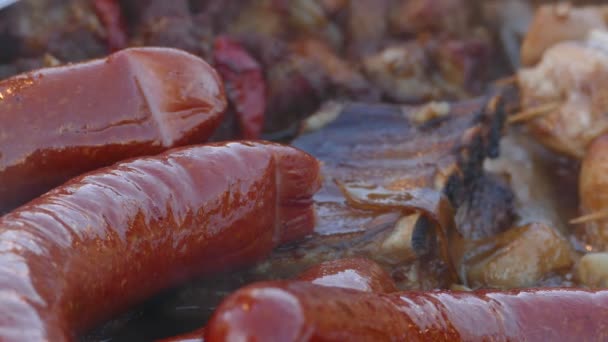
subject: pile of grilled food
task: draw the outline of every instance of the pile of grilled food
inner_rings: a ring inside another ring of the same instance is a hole
[[[0,341],[343,341],[604,340],[608,335],[608,233],[608,127],[608,7],[599,1],[455,0],[21,0],[0,12]]]

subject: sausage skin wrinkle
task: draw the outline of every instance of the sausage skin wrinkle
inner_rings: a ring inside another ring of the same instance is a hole
[[[289,281],[260,283],[246,287],[232,294],[218,308],[206,328],[206,342],[225,341],[421,341],[605,341],[608,337],[608,291],[595,291],[571,289],[541,289],[501,291],[454,292],[440,291],[428,292],[376,293],[333,287],[325,287],[306,282]]]
[[[216,72],[202,59],[182,51],[168,48],[132,48],[117,52],[106,58],[83,63],[39,70],[0,82],[0,194],[0,214],[21,204],[80,174],[132,157],[156,154],[173,147],[205,142],[219,124],[227,105],[222,83]]]
[[[312,196],[320,186],[319,163],[312,156],[291,147],[261,142],[232,142],[175,149],[158,156],[127,161],[80,176],[0,218],[0,341],[68,341],[93,325],[162,290],[175,285],[189,278],[252,263],[268,255],[277,244],[296,240],[312,232],[314,221]]]

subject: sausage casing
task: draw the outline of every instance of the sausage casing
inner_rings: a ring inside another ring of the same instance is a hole
[[[396,285],[388,273],[377,263],[368,259],[362,258],[345,258],[324,262],[314,266],[298,276],[298,280],[310,282],[317,285],[330,286],[354,289],[367,292],[388,293],[397,291]]]
[[[294,148],[268,143],[252,143],[244,142],[196,146],[172,150],[159,156],[136,159],[92,172],[74,179],[0,218],[0,341],[46,340],[63,341],[135,303],[191,277],[251,263],[267,255],[278,243],[291,241],[311,232],[315,223],[311,197],[320,186],[318,162],[311,156]]]
[[[234,293],[220,305],[207,327],[206,342],[247,340],[266,341],[506,341],[597,341],[608,339],[608,291],[591,291],[571,289],[536,289],[515,291],[455,292],[438,291],[434,292],[409,292],[386,294],[365,292],[348,289],[320,286],[306,282],[272,282],[249,286]]]
[[[378,264],[368,259],[362,258],[345,258],[324,262],[314,266],[299,275],[298,279],[304,281],[319,285],[346,288],[369,292],[388,293],[396,291],[396,285],[388,273]],[[185,334],[157,341],[158,342],[205,342],[206,326],[195,331]]]
[[[83,63],[39,70],[0,82],[0,194],[0,212],[17,206],[82,173],[131,157],[156,154],[172,147],[206,141],[220,122],[226,107],[226,101],[221,81],[215,71],[200,58],[182,51],[166,48],[133,48],[120,51],[106,58]]]

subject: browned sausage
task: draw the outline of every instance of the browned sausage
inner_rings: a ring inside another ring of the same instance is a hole
[[[311,196],[320,186],[318,162],[311,156],[294,148],[270,143],[237,142],[176,149],[156,157],[143,158],[125,162],[78,177],[0,218],[0,341],[63,341],[137,302],[191,277],[251,263],[267,255],[279,243],[292,241],[310,233],[314,225],[314,215]]]
[[[39,70],[0,82],[0,213],[39,195],[77,175],[131,157],[156,154],[172,147],[206,141],[219,123],[226,108],[226,101],[221,82],[215,71],[200,58],[178,50],[165,48],[135,48],[120,51],[106,58],[79,64]]]
[[[330,286],[354,289],[367,292],[388,293],[397,291],[396,285],[388,273],[378,264],[368,259],[362,258],[346,258],[321,263],[300,274],[297,280],[307,281],[319,285]]]
[[[300,275],[297,279],[319,285],[346,288],[369,292],[388,293],[396,291],[396,286],[393,280],[380,265],[370,260],[362,258],[348,258],[329,261],[327,261],[312,267]],[[195,331],[175,337],[160,340],[157,342],[200,342],[205,341],[206,328],[204,327]]]
[[[608,339],[608,291],[591,291],[571,289],[540,289],[505,291],[453,292],[440,291],[432,292],[408,292],[387,294],[373,293],[317,285],[306,282],[291,281],[261,283],[244,288],[231,295],[218,308],[207,327],[206,341],[398,341],[602,341]]]

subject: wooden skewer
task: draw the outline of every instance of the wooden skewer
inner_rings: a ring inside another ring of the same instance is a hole
[[[571,224],[580,224],[601,219],[608,218],[608,211],[604,210],[593,213],[581,216],[577,218],[573,219],[568,222]]]
[[[559,107],[559,102],[552,102],[533,107],[522,111],[513,115],[512,115],[507,118],[507,122],[510,124],[514,124],[531,120],[548,114]]]

